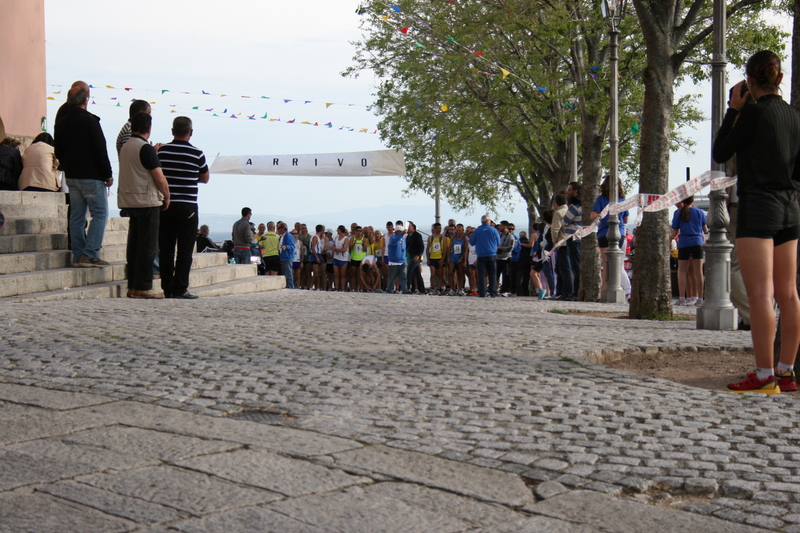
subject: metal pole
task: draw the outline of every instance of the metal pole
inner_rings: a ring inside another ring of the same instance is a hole
[[[570,139],[571,137],[570,147],[571,145],[571,151],[570,155],[571,163],[571,181],[576,182],[578,179],[578,133],[572,133]]]
[[[723,189],[709,193],[710,202],[707,220],[710,232],[709,240],[703,247],[706,258],[706,278],[704,303],[698,310],[696,316],[696,329],[721,330],[735,330],[738,325],[738,311],[730,301],[731,284],[730,277],[730,256],[733,246],[727,239],[727,228],[729,219],[726,202],[728,195]],[[727,98],[725,89],[726,75],[726,0],[714,0],[714,18],[712,72],[712,144],[723,120]],[[711,170],[725,172],[725,165],[716,163],[711,159]]]
[[[611,71],[610,90],[611,112],[610,137],[610,171],[609,204],[612,209],[618,202],[619,179],[618,172],[619,163],[618,152],[618,114],[619,100],[618,77],[618,21],[617,17],[611,17],[610,46],[610,57]],[[621,235],[619,227],[620,222],[618,214],[610,214],[607,238],[609,243],[605,253],[607,261],[606,282],[605,293],[602,298],[609,303],[625,303],[625,295],[620,282],[622,271],[622,260],[624,253],[619,246]]]
[[[440,224],[440,179],[438,174],[436,178],[435,199],[435,222]]]

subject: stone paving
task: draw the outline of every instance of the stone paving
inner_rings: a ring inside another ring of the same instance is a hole
[[[543,501],[560,494],[596,492],[657,502],[730,522],[789,532],[800,532],[800,432],[794,416],[799,400],[788,396],[738,395],[692,388],[611,369],[589,362],[605,353],[632,350],[720,348],[742,349],[750,346],[749,332],[696,331],[693,322],[626,321],[551,313],[552,309],[625,310],[608,304],[541,302],[525,298],[489,299],[284,291],[192,301],[86,300],[0,305],[0,382],[87,393],[219,417],[248,418],[372,445],[355,460],[345,451],[326,460],[404,480],[392,466],[381,466],[380,450],[404,451],[459,463],[520,476]],[[109,476],[97,480],[94,486],[114,486]],[[432,480],[410,476],[406,481],[427,484]]]

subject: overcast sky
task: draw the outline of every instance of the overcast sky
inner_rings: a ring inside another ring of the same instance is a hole
[[[71,83],[79,78],[95,86],[91,111],[99,116],[110,147],[126,118],[131,97],[153,101],[153,142],[169,142],[172,119],[179,114],[189,115],[194,122],[193,144],[205,151],[210,163],[215,155],[324,153],[384,149],[374,132],[379,119],[366,109],[371,102],[375,79],[367,72],[358,79],[344,78],[339,74],[352,63],[354,49],[350,42],[360,40],[358,0],[304,0],[297,2],[270,0],[195,0],[191,2],[172,0],[85,0],[77,4],[71,0],[45,0],[48,92],[64,91],[47,104],[50,124]],[[199,201],[201,213],[237,213],[244,204],[255,210],[292,218],[303,214],[337,212],[352,208],[387,205],[430,205],[433,220],[433,199],[419,193],[404,198],[405,181],[401,178],[274,178],[247,176],[213,175],[209,184],[202,188]],[[701,141],[696,155],[673,154],[669,182],[674,186],[684,179],[686,165],[692,166],[692,175],[699,175],[709,166],[708,143]],[[520,203],[513,213],[503,212],[501,216],[523,221],[527,214]],[[694,134],[701,140],[710,136],[710,122],[703,122]],[[303,121],[333,123],[334,128],[299,125]],[[111,147],[108,151],[116,167],[116,151]],[[224,118],[209,115],[225,110]],[[352,132],[337,129],[343,126],[356,129]],[[445,205],[443,217],[453,214]],[[693,92],[710,93],[708,87]],[[480,208],[469,219],[480,217]],[[366,127],[370,133],[357,132]]]

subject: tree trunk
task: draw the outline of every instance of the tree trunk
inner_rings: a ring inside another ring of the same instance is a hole
[[[539,216],[537,209],[533,202],[529,200],[527,203],[528,227],[527,232],[529,239],[532,234],[533,229],[538,220]]]
[[[647,66],[644,74],[645,92],[640,151],[640,193],[665,194],[668,190],[670,120],[673,100],[673,90],[677,69],[673,63],[671,43],[647,43]],[[637,230],[637,249],[634,264],[634,275],[629,314],[631,318],[672,316],[671,287],[669,265],[670,243],[668,210],[644,214],[642,224]]]
[[[581,199],[582,207],[582,225],[587,226],[591,224],[590,214],[595,201],[598,195],[602,176],[602,150],[604,139],[599,132],[599,116],[586,114],[582,116],[581,150],[583,175]],[[593,301],[599,299],[601,279],[600,275],[601,263],[596,233],[592,233],[581,239],[580,282],[578,300],[583,301]]]

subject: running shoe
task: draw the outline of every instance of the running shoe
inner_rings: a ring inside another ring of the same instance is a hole
[[[544,299],[546,294],[546,290],[543,288],[538,290],[538,298],[539,300],[543,300]]]
[[[755,392],[769,395],[781,393],[778,381],[775,376],[771,376],[764,381],[758,379],[756,373],[749,373],[745,379],[737,383],[732,383],[727,386],[728,391],[739,393],[750,392]]]
[[[798,389],[795,372],[794,370],[790,370],[783,374],[776,375],[777,380],[780,390],[784,392],[797,391]]]

